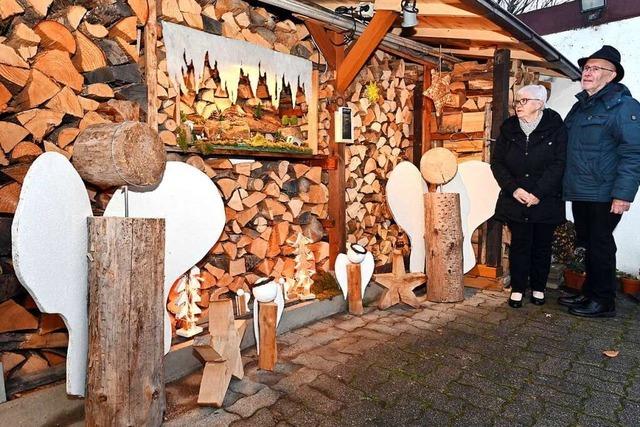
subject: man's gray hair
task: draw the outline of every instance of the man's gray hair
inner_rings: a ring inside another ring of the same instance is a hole
[[[544,86],[540,85],[527,85],[520,88],[516,93],[522,97],[524,97],[542,100],[545,107],[546,107],[546,103],[548,96],[547,90]]]

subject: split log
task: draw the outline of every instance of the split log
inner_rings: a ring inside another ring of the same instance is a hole
[[[84,79],[82,75],[78,73],[71,61],[68,52],[59,50],[49,50],[37,56],[33,67],[41,71],[46,75],[52,78],[56,81],[73,89],[77,92],[80,92],[84,83]]]
[[[43,73],[37,69],[32,69],[29,80],[24,88],[13,100],[13,105],[19,110],[24,110],[36,107],[50,99],[59,92],[60,87]]]
[[[107,66],[106,59],[102,50],[97,46],[86,36],[81,31],[75,31],[75,41],[77,45],[77,50],[72,58],[72,61],[76,68],[81,72],[89,72]]]
[[[81,6],[77,5],[73,5],[68,8],[66,12],[66,16],[65,16],[67,24],[73,29],[77,29],[80,23],[84,17],[87,12],[87,9]]]
[[[138,23],[142,25],[146,24],[148,17],[149,12],[148,5],[148,0],[127,0],[127,2],[135,14],[138,20]]]
[[[4,152],[8,153],[20,142],[29,134],[29,131],[21,126],[10,122],[0,121],[0,135],[2,135],[2,138],[0,138],[0,144]]]
[[[144,123],[130,122],[124,122],[116,124],[102,124],[89,127],[79,134],[74,145],[74,156],[73,163],[78,172],[83,179],[100,187],[122,186],[127,184],[140,187],[146,187],[156,185],[161,179],[165,168],[166,158],[164,147],[156,132]]]
[[[464,299],[462,252],[462,229],[460,213],[460,196],[456,193],[439,193],[431,192],[424,195],[425,218],[425,241],[427,249],[426,259],[428,279],[427,290],[427,300],[434,302],[458,302]]]
[[[15,85],[20,88],[24,87],[29,79],[30,73],[30,69],[21,68],[14,66],[10,66],[2,63],[0,59],[0,78],[4,79],[5,81]]]
[[[99,24],[92,24],[86,21],[81,24],[80,28],[82,32],[89,35],[94,38],[99,39],[106,37],[110,33],[103,25]]]
[[[38,320],[23,307],[11,299],[10,299],[0,304],[0,313],[3,313],[0,317],[0,333],[5,332],[10,332],[22,330],[33,330],[38,328]]]
[[[0,64],[4,64],[10,66],[21,68],[29,68],[28,63],[11,47],[7,45],[0,43]]]
[[[61,123],[64,113],[47,109],[32,109],[19,114],[16,116],[18,120],[33,136],[35,141],[39,141],[52,130]]]
[[[83,109],[75,93],[70,88],[66,86],[61,90],[52,98],[47,102],[46,107],[52,110],[68,114],[75,117],[82,118],[84,113]]]
[[[273,371],[277,362],[276,325],[277,315],[277,305],[272,302],[263,303],[259,302],[259,350],[259,368],[265,370]]]
[[[0,20],[4,20],[14,15],[19,14],[24,12],[24,10],[19,3],[15,0],[3,0],[0,4]]]
[[[164,243],[165,219],[136,218],[94,217],[89,219],[89,246],[92,255],[89,267],[89,363],[87,375],[87,396],[85,402],[85,415],[87,425],[161,426],[165,404],[165,394],[163,372],[163,318]],[[146,308],[140,311],[139,304],[143,302]]]
[[[63,25],[58,22],[50,20],[45,20],[38,23],[34,28],[35,33],[39,35],[41,39],[41,48],[46,49],[54,49],[67,51],[70,55],[76,53],[76,41],[70,31]]]
[[[43,153],[41,149],[38,145],[28,141],[22,141],[12,150],[11,155],[11,159],[20,159],[20,161],[32,161],[38,156]]]
[[[38,46],[41,40],[39,36],[30,28],[22,22],[14,27],[9,39],[5,43],[15,49],[18,53],[25,61],[33,57],[37,52]]]

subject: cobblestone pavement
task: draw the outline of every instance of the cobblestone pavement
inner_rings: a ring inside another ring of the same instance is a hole
[[[369,307],[362,317],[340,314],[278,337],[279,362],[275,373],[259,371],[254,350],[244,353],[246,379],[232,382],[223,409],[200,408],[195,405],[201,373],[196,373],[167,388],[169,409],[167,425],[236,426],[306,425],[313,426],[439,426],[524,425],[547,426],[640,426],[640,306],[623,296],[618,297],[618,317],[614,319],[582,319],[571,316],[555,302],[558,292],[548,292],[548,303],[540,308],[529,303],[521,310],[510,309],[506,304],[507,294],[478,292],[458,304],[427,304],[418,310],[397,306],[384,312]],[[603,356],[604,350],[619,350],[619,355],[613,359]]]

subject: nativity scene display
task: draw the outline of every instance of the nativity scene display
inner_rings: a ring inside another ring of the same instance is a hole
[[[213,153],[217,149],[224,149],[279,152],[303,154],[313,154],[317,151],[309,136],[317,133],[317,122],[313,126],[309,107],[316,94],[313,87],[312,64],[309,60],[278,52],[242,41],[226,38],[165,22],[162,27],[167,54],[167,67],[170,80],[175,91],[179,110],[174,112],[176,125],[174,131],[177,145],[184,150],[194,149],[205,154]]]

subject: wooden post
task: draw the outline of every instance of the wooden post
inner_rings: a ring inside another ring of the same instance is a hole
[[[427,300],[434,302],[455,302],[462,301],[464,297],[462,251],[462,229],[460,213],[460,201],[458,193],[425,193],[424,197],[425,215],[425,237],[427,250],[426,259],[428,280],[427,285]]]
[[[493,141],[498,138],[501,124],[508,118],[509,85],[510,71],[510,51],[507,49],[497,49],[494,55],[493,90],[491,136]],[[502,258],[502,224],[494,219],[490,219],[487,223],[486,252],[486,264],[499,270],[501,266]],[[495,143],[491,143],[490,152],[493,153]]]
[[[346,245],[346,192],[345,169],[345,153],[344,144],[335,143],[335,119],[334,115],[335,109],[335,105],[329,105],[328,110],[330,114],[329,145],[330,156],[336,160],[336,168],[328,171],[329,179],[328,188],[331,189],[329,196],[328,207],[329,218],[334,221],[333,227],[328,229],[329,245],[330,269],[335,269],[335,260],[338,254],[344,252]],[[344,47],[336,47],[335,54],[336,66],[339,67],[344,58]],[[337,33],[331,33],[334,46],[335,45],[339,46],[344,40],[342,35]]]
[[[414,123],[413,148],[411,152],[411,159],[413,164],[419,168],[422,155],[431,148],[431,114],[433,110],[433,104],[431,100],[423,95],[424,90],[431,86],[431,68],[425,65],[423,67],[423,79],[417,83],[414,92],[414,117],[416,117]]]
[[[361,315],[364,313],[362,300],[361,283],[361,268],[360,264],[349,263],[347,267],[348,291],[347,296],[349,313],[355,315]]]
[[[265,303],[259,302],[259,335],[260,339],[259,350],[259,368],[266,370],[273,371],[275,367],[277,360],[276,327],[277,311],[277,305],[272,302]]]
[[[145,37],[144,49],[145,61],[145,77],[147,88],[147,122],[151,128],[157,131],[158,127],[157,86],[157,56],[156,52],[157,36],[157,5],[156,0],[148,0],[148,16],[144,31]],[[176,104],[176,109],[178,109],[180,104]]]
[[[95,426],[158,426],[162,424],[165,405],[165,396],[163,366],[163,317],[165,304],[163,299],[165,219],[104,217],[88,218],[89,232],[89,360],[85,406],[86,425]]]

